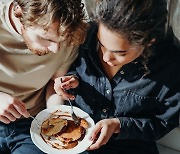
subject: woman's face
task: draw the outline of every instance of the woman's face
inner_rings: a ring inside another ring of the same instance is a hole
[[[131,62],[141,55],[144,49],[145,48],[141,46],[137,46],[130,44],[128,40],[126,39],[121,35],[116,32],[114,32],[110,30],[102,24],[100,24],[98,29],[98,33],[97,36],[99,41],[100,49],[101,53],[102,51],[102,58],[104,62],[113,67],[116,66],[122,66],[126,64]]]

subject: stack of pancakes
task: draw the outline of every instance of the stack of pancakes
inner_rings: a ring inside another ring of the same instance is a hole
[[[46,120],[42,123],[41,132],[41,134],[46,136],[47,138],[47,140],[43,139],[47,142],[51,144],[54,148],[61,149],[69,149],[74,147],[79,143],[77,142],[83,139],[86,132],[86,130],[89,126],[87,121],[85,119],[81,118],[78,119],[80,119],[80,123],[79,124],[75,124],[75,122],[71,119],[59,116],[54,116],[56,117],[52,117]],[[62,143],[62,144],[57,143],[53,142],[52,144],[51,139],[52,138],[54,138]]]

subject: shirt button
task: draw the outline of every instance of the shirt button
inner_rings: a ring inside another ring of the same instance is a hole
[[[120,74],[124,74],[124,71],[120,71]]]
[[[110,94],[110,90],[106,90],[106,93],[109,94]]]
[[[103,109],[103,112],[106,113],[108,111],[105,109]]]

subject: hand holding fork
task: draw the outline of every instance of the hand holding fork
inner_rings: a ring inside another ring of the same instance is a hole
[[[68,96],[68,100],[70,107],[71,105],[71,116],[75,123],[76,124],[78,125],[80,122],[80,120],[74,112],[73,107],[73,106],[69,97]],[[67,92],[62,86],[63,91],[67,93]],[[60,82],[63,83],[62,78],[60,78]]]

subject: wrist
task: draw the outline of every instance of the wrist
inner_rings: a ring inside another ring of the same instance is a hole
[[[64,103],[64,99],[60,98],[62,97],[56,94],[53,94],[47,99],[46,104],[47,109],[48,108],[52,106],[61,105],[65,104]]]
[[[114,133],[119,133],[120,131],[120,120],[117,118],[113,118],[114,123],[115,125],[115,129]]]

